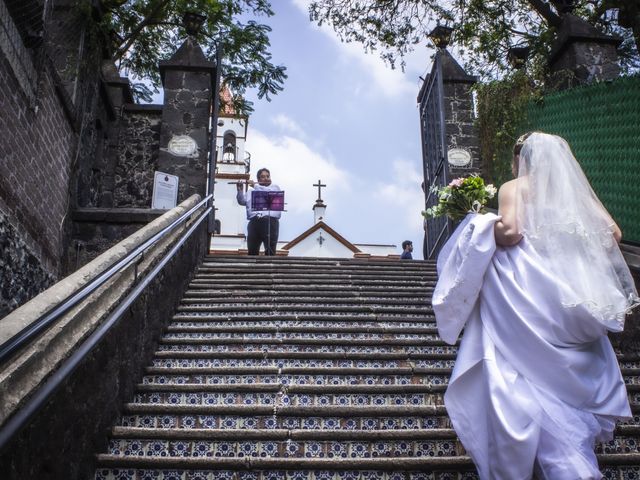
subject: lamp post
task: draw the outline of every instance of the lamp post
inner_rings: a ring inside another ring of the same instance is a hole
[[[438,49],[445,49],[450,42],[453,30],[453,28],[439,24],[427,35]]]
[[[206,19],[206,16],[198,13],[188,11],[184,13],[182,20],[182,25],[186,32],[190,36],[196,36],[203,24]]]
[[[574,10],[575,4],[575,0],[550,0],[560,15],[564,15],[565,14],[570,13]]]
[[[520,69],[525,66],[530,50],[529,46],[517,46],[509,48],[507,55],[507,60],[513,69]]]

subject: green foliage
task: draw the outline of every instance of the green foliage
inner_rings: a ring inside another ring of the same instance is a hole
[[[518,136],[526,130],[526,119],[527,109],[531,101],[541,101],[542,95],[540,84],[527,75],[523,70],[519,70],[504,79],[483,84],[476,85],[478,115],[477,126],[480,143],[481,155],[485,162],[485,175],[487,179],[498,187],[512,178],[511,169],[512,148]]]
[[[318,23],[331,25],[343,41],[356,41],[362,43],[367,51],[378,50],[381,56],[393,67],[398,63],[404,66],[403,57],[419,43],[426,43],[428,34],[437,23],[445,23],[454,28],[453,43],[459,46],[468,68],[483,79],[498,78],[510,70],[506,60],[509,47],[526,44],[531,48],[530,59],[535,64],[542,64],[548,55],[555,31],[562,19],[547,0],[460,0],[453,2],[441,0],[313,0],[310,6],[310,19]],[[621,50],[623,65],[638,68],[640,33],[640,14],[637,0],[576,0],[576,9],[574,13],[606,33],[621,35],[626,39],[625,49]],[[625,9],[629,12],[620,23],[615,9]]]
[[[241,100],[242,94],[249,88],[258,88],[258,98],[270,100],[270,96],[278,93],[287,77],[285,67],[272,64],[269,38],[270,26],[256,22],[255,18],[273,16],[269,0],[113,0],[105,4],[107,9],[99,26],[100,32],[111,40],[111,56],[121,70],[134,81],[148,81],[156,93],[160,82],[158,67],[159,61],[168,59],[187,36],[182,27],[182,15],[188,11],[206,15],[206,20],[196,38],[208,59],[215,61],[217,44],[221,43],[223,54],[223,76],[226,83],[236,95],[240,103],[236,106],[246,113],[252,110],[251,103]],[[151,95],[151,90],[143,85],[133,89],[142,99]]]

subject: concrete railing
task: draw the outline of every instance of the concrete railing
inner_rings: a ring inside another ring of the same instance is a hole
[[[201,262],[207,250],[207,221],[199,223],[193,234],[142,293],[51,397],[46,406],[36,414],[26,427],[11,440],[0,453],[0,471],[9,473],[16,468],[24,478],[88,478],[92,475],[93,455],[106,440],[105,429],[114,422],[124,401],[131,396],[137,377],[152,355],[162,330],[170,318],[197,265]],[[65,314],[52,326],[0,367],[0,426],[4,427],[38,390],[105,320],[137,284],[180,239],[204,208],[203,207],[182,226],[178,227],[148,249],[137,261],[124,268],[74,308]],[[194,195],[110,249],[83,267],[0,320],[0,345],[46,313],[66,298],[92,281],[98,274],[117,262],[198,204],[200,197]],[[64,459],[58,457],[61,445],[65,446]],[[44,461],[31,462],[34,457]]]

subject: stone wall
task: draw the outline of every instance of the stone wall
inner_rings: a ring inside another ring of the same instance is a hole
[[[0,190],[2,201],[0,205],[2,212],[19,233],[22,242],[49,274],[57,276],[60,268],[60,256],[64,241],[64,225],[69,202],[69,183],[77,141],[77,137],[61,99],[56,90],[55,74],[45,65],[39,73],[37,100],[33,104],[25,91],[29,88],[20,84],[9,61],[0,53],[0,129],[3,133],[3,138],[0,142]]]
[[[471,154],[471,161],[467,166],[459,167],[449,164],[450,178],[473,173],[481,174],[482,165],[478,135],[476,131],[471,88],[473,84],[467,83],[445,83],[444,88],[445,128],[448,149],[459,148],[466,150]]]
[[[153,105],[144,106],[132,105],[125,105],[122,117],[118,142],[117,157],[115,163],[113,201],[113,207],[128,207],[151,208],[154,176],[154,172],[157,168],[161,122],[162,118],[162,107]]]
[[[0,211],[0,250],[2,254],[0,258],[0,319],[10,312],[54,283],[54,276],[42,267],[38,259],[30,250],[19,233],[10,223],[7,217]]]
[[[68,271],[75,271],[120,241],[134,233],[165,212],[161,210],[122,208],[107,209],[103,208],[75,209],[73,213],[72,236],[73,240],[70,244],[68,251]]]

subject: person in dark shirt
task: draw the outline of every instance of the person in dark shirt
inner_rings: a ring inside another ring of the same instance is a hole
[[[400,258],[403,259],[412,259],[412,255],[413,247],[412,242],[408,240],[406,240],[402,242],[403,253],[402,253]]]

